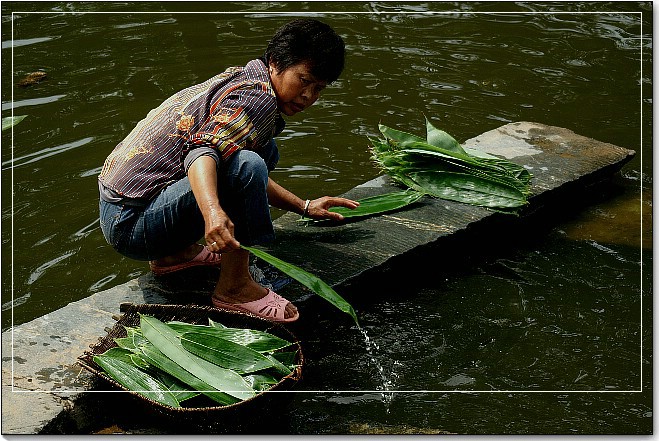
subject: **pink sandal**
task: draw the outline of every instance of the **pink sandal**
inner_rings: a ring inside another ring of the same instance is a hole
[[[275,292],[267,288],[267,294],[262,298],[254,301],[236,304],[223,302],[214,297],[211,297],[212,303],[217,308],[249,313],[275,322],[295,322],[299,317],[299,312],[296,312],[295,316],[285,319],[285,308],[289,301],[275,293]]]
[[[221,254],[214,253],[209,250],[207,246],[204,246],[197,256],[196,256],[191,260],[175,265],[161,266],[150,263],[150,270],[156,275],[161,275],[196,266],[220,266],[221,258]]]

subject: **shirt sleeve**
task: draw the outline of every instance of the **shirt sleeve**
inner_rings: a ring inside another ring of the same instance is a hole
[[[186,155],[184,159],[184,166],[186,175],[193,162],[197,159],[202,156],[209,156],[213,159],[219,167],[220,162],[220,158],[217,151],[213,148],[205,147],[200,147],[193,150]]]
[[[276,113],[276,98],[268,93],[266,84],[258,83],[243,84],[224,92],[216,101],[211,104],[208,119],[195,134],[190,137],[187,142],[190,152],[199,147],[213,148],[217,151],[222,161],[226,161],[232,154],[241,149],[255,150],[262,146],[272,138]]]

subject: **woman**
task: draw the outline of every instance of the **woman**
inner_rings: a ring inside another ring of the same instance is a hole
[[[239,246],[264,243],[275,238],[269,209],[270,205],[311,218],[341,220],[342,216],[327,210],[334,206],[354,208],[359,204],[349,199],[325,196],[314,200],[304,200],[279,185],[268,176],[280,158],[273,138],[283,130],[285,124],[281,115],[292,116],[311,106],[325,87],[337,79],[344,66],[344,42],[328,25],[316,20],[300,19],[284,25],[272,38],[262,58],[250,61],[245,67],[233,67],[201,84],[190,87],[174,95],[150,112],[113,151],[106,160],[99,178],[101,228],[107,241],[120,253],[134,259],[149,260],[153,274],[163,274],[198,265],[221,265],[221,273],[211,298],[216,307],[250,312],[274,321],[290,322],[298,319],[299,313],[292,303],[256,283],[249,274],[249,253]],[[206,247],[196,243],[202,235],[205,239]]]

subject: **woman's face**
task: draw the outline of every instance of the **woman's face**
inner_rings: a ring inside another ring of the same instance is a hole
[[[280,72],[273,63],[269,64],[269,71],[272,85],[276,94],[278,103],[278,109],[287,116],[291,116],[304,110],[313,104],[318,99],[320,92],[326,87],[327,82],[316,79],[311,73],[307,64],[303,62],[291,66]]]

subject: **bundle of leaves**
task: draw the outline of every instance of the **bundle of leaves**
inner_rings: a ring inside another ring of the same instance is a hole
[[[127,337],[114,339],[118,346],[92,358],[112,379],[128,389],[161,404],[177,408],[185,401],[202,394],[221,405],[229,405],[248,399],[278,383],[295,368],[296,351],[287,350],[293,343],[263,331],[241,328],[230,328],[209,320],[208,326],[176,322],[164,323],[152,316],[140,315],[140,328],[126,327]]]
[[[455,139],[445,132],[436,128],[426,119],[427,134],[425,139],[415,135],[394,129],[380,124],[379,129],[384,138],[378,139],[370,138],[372,157],[376,164],[395,181],[419,193],[431,196],[513,213],[529,202],[531,174],[524,167],[509,161],[475,149],[463,148]]]

